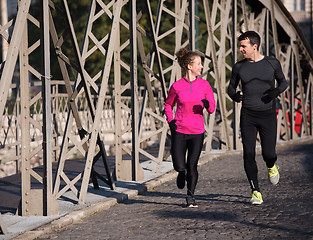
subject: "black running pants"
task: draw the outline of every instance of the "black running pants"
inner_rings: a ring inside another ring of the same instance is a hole
[[[200,155],[203,145],[204,133],[200,134],[186,134],[175,132],[173,132],[171,142],[171,152],[173,165],[174,169],[178,172],[187,170],[186,176],[187,186],[188,192],[193,195],[197,184],[198,178],[198,173],[197,166]],[[186,152],[187,154],[187,160],[186,157]]]
[[[253,192],[255,190],[260,191],[258,181],[258,168],[256,163],[255,154],[257,136],[258,131],[259,133],[262,151],[262,157],[265,162],[267,167],[273,167],[277,159],[276,150],[277,124],[276,112],[270,112],[265,114],[261,112],[260,113],[242,108],[241,113],[240,124],[242,139],[243,146],[243,150],[244,168],[250,185]]]

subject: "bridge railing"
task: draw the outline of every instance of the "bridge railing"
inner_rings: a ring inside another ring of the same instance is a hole
[[[21,148],[21,143],[22,127],[20,123],[21,114],[20,107],[20,98],[17,84],[12,84],[10,90],[11,94],[8,99],[6,104],[4,113],[2,116],[2,127],[0,130],[0,177],[3,177],[20,172]],[[69,100],[68,96],[64,91],[64,81],[56,80],[51,80],[52,125],[53,131],[52,140],[53,157],[54,161],[58,161],[58,157],[63,137],[69,109]],[[115,121],[114,100],[112,96],[107,95],[103,109],[99,129],[107,151],[108,156],[114,155],[115,131]],[[92,125],[89,119],[88,105],[85,96],[81,95],[77,100],[78,109],[85,129],[89,130]],[[30,145],[32,150],[42,144],[43,134],[39,129],[32,125],[30,127]],[[43,112],[42,99],[39,97],[30,111],[31,117],[42,124],[42,116]],[[152,118],[147,115],[142,123],[143,131],[147,133],[156,129]],[[122,111],[121,118],[121,123],[124,127],[130,125],[131,117],[128,111]],[[42,152],[30,159],[33,167],[42,165]],[[35,94],[41,91],[42,86],[40,81],[31,83],[30,91]],[[131,145],[131,135],[125,135],[123,138],[123,144]],[[123,96],[122,100],[125,105],[130,105],[131,100],[131,96]],[[157,139],[157,137],[142,144],[148,147],[154,144]],[[156,88],[156,100],[161,93]],[[142,104],[143,97],[139,95],[139,103]],[[73,155],[73,158],[83,158],[83,156]],[[78,131],[76,130],[77,140],[79,142]],[[76,129],[75,122],[73,122],[73,129]],[[143,92],[144,88],[141,88],[139,92]],[[164,106],[157,106],[161,108]]]

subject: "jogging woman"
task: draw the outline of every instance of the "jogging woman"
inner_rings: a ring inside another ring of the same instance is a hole
[[[168,96],[165,102],[165,112],[170,128],[172,137],[171,140],[171,154],[174,169],[178,172],[177,183],[177,187],[182,190],[185,186],[185,182],[187,182],[187,195],[186,197],[187,207],[197,207],[194,194],[198,179],[198,175],[197,164],[202,150],[205,130],[204,125],[203,108],[209,113],[213,113],[216,105],[212,89],[208,81],[200,78],[202,67],[201,58],[198,53],[182,48],[176,54],[180,66],[183,73],[184,77],[172,84],[169,90]],[[177,105],[175,116],[173,118],[173,106]]]

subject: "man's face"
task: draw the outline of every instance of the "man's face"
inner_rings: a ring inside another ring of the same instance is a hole
[[[239,42],[239,49],[241,53],[244,58],[249,60],[250,59],[254,59],[254,56],[256,48],[256,44],[252,45],[251,44],[249,39],[245,39]]]

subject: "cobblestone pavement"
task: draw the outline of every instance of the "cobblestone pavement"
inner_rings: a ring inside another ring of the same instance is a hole
[[[84,219],[80,222],[69,226],[59,232],[42,237],[40,239],[313,239],[313,190],[312,186],[313,178],[313,148],[311,143],[299,146],[278,149],[278,164],[280,168],[281,179],[279,185],[273,186],[268,182],[266,168],[261,156],[257,155],[259,170],[259,180],[264,202],[262,205],[253,206],[248,203],[251,196],[249,186],[244,173],[241,155],[216,159],[199,168],[199,180],[196,192],[196,197],[199,208],[185,208],[185,190],[177,189],[175,180],[166,183],[153,190],[119,204],[94,216]]]

